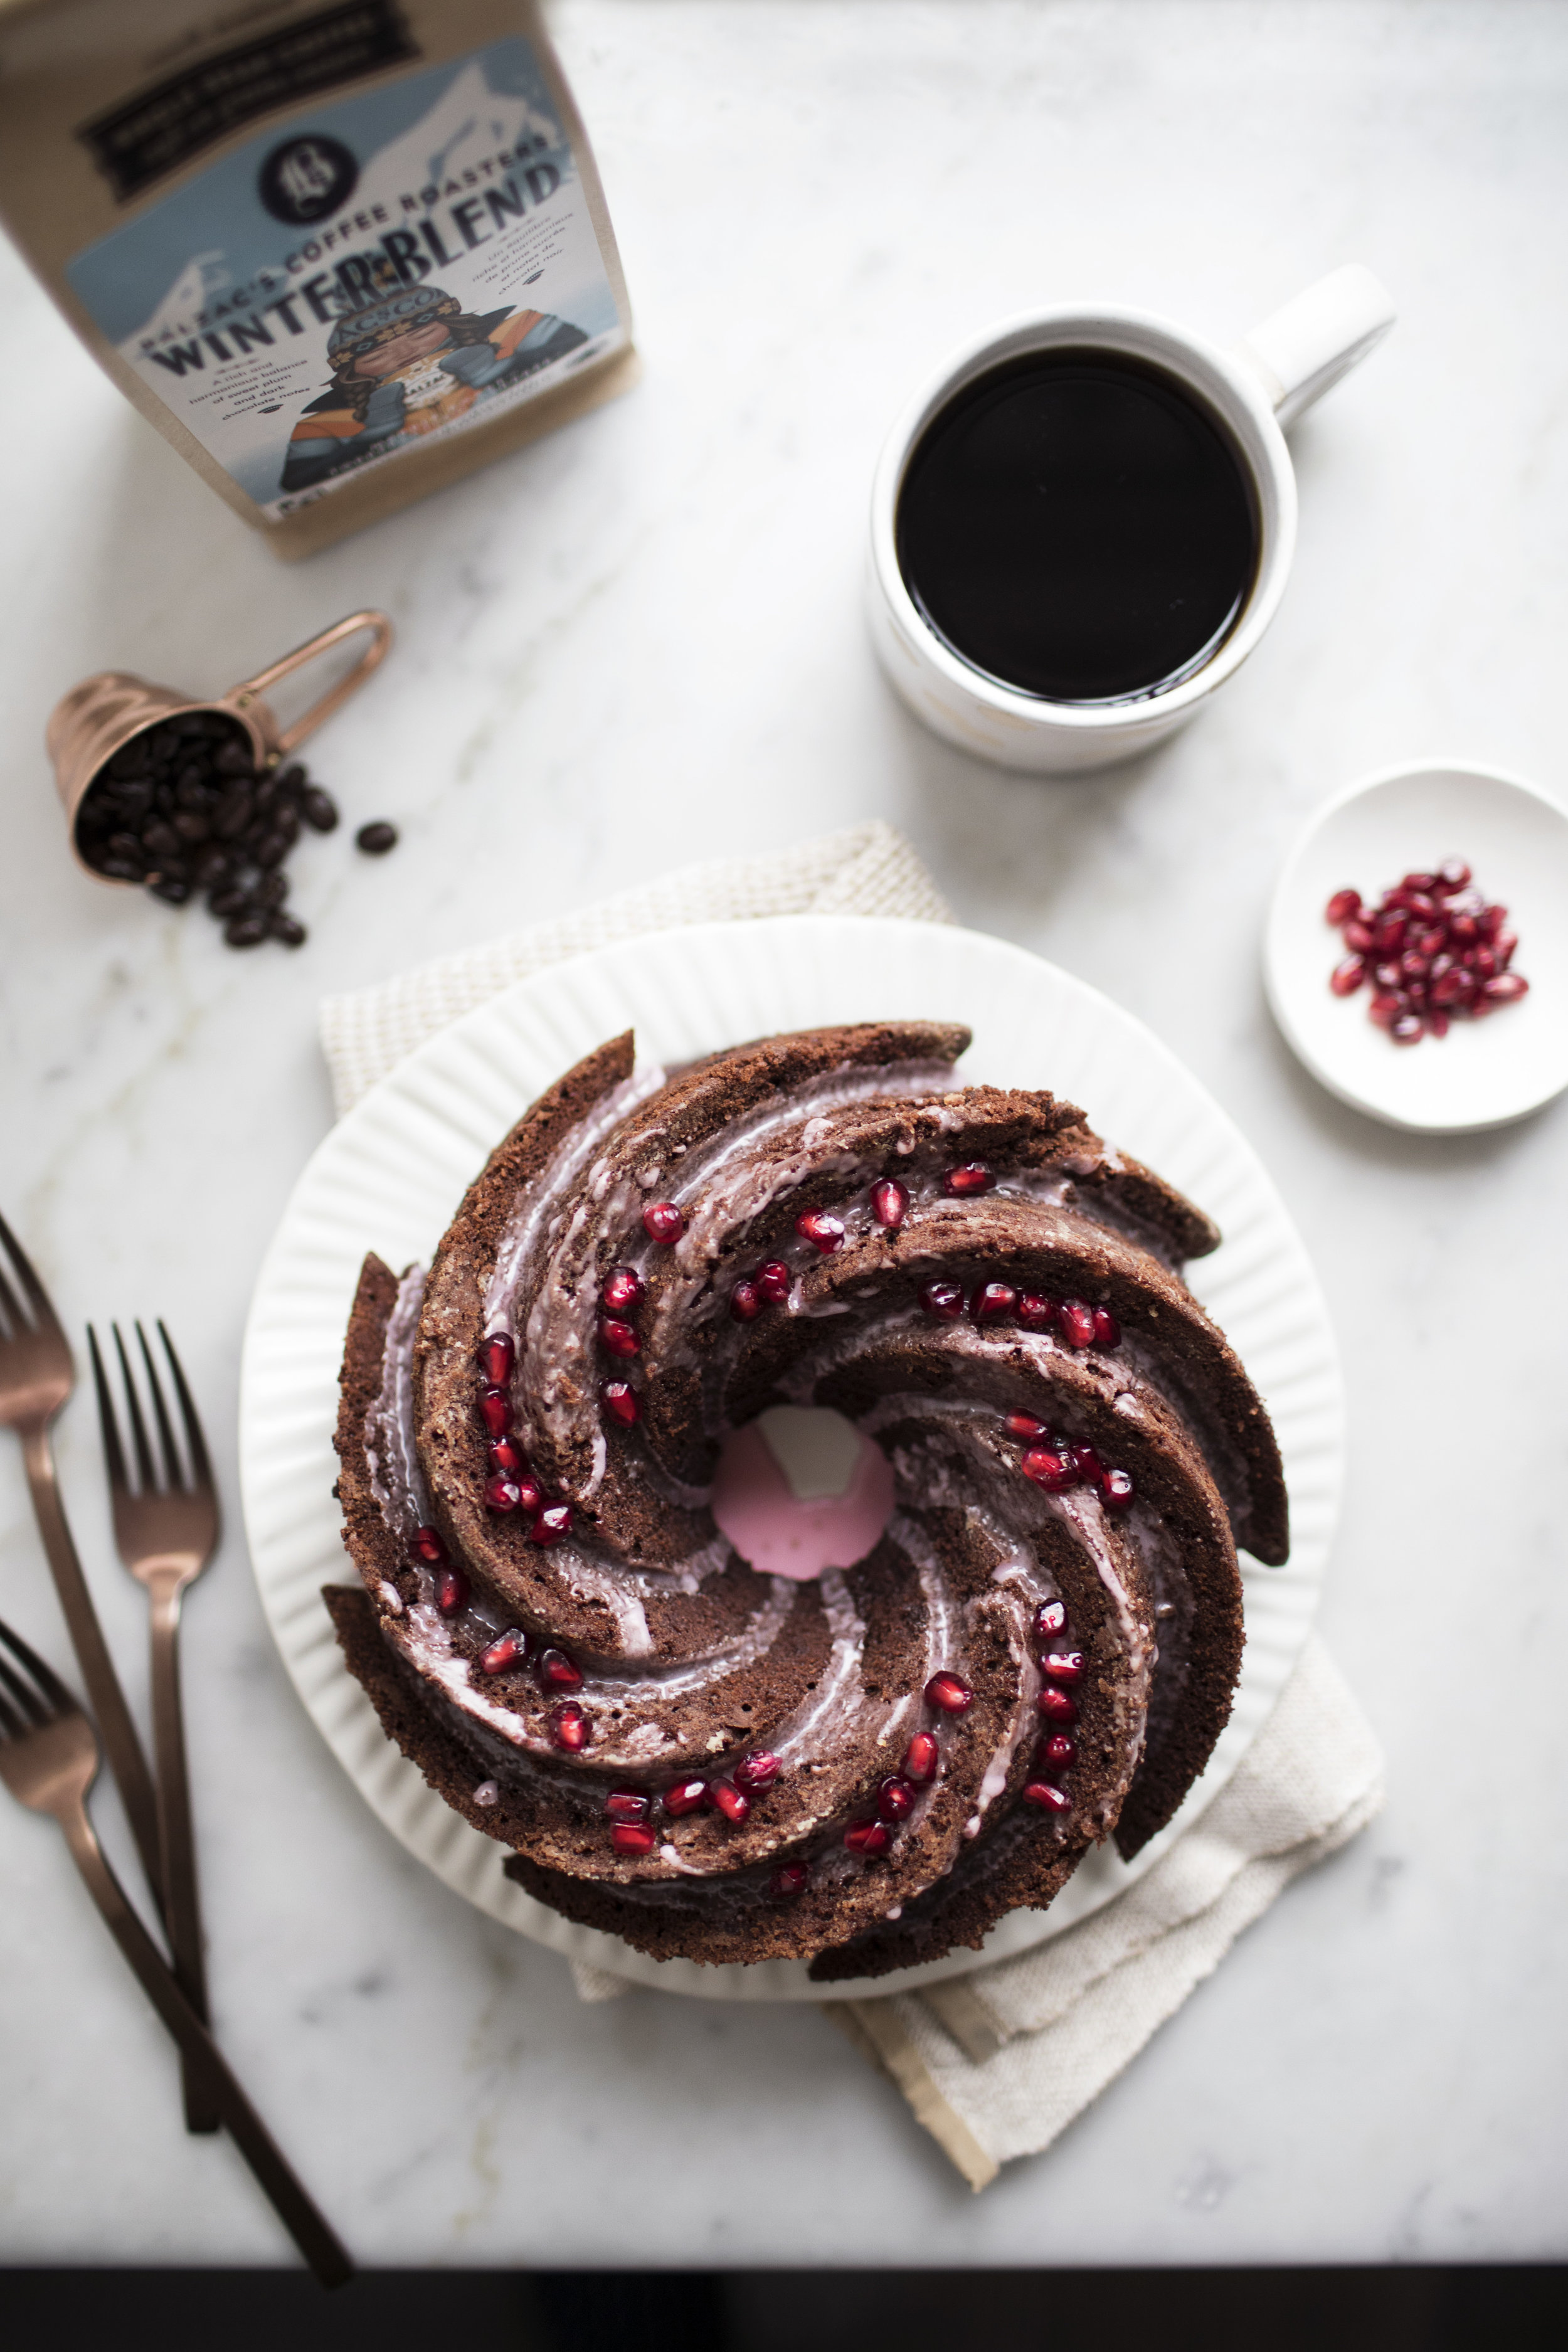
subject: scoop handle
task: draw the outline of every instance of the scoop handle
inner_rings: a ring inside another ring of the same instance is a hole
[[[1327,274],[1253,329],[1234,347],[1235,352],[1261,380],[1282,428],[1288,426],[1376,346],[1394,326],[1397,315],[1391,295],[1369,268],[1352,263]]]
[[[275,661],[254,677],[229,690],[222,701],[241,713],[286,676],[358,633],[370,632],[370,641],[355,666],[289,727],[276,738],[276,748],[280,756],[291,752],[311,734],[361,687],[384,658],[394,636],[391,621],[384,612],[369,609],[352,614]]]

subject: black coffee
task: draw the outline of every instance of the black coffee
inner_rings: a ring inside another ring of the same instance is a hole
[[[895,525],[899,562],[909,593],[932,628],[965,662],[1006,687],[1055,702],[1096,703],[1140,699],[1178,683],[1209,658],[1235,625],[1256,577],[1259,539],[1250,478],[1218,418],[1164,371],[1103,351],[1065,349],[1029,355],[994,369],[966,387],[935,416],[915,447],[900,497]]]

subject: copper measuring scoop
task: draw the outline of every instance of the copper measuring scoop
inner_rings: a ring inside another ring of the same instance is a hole
[[[345,617],[218,698],[206,701],[119,671],[100,673],[81,682],[61,699],[49,718],[46,738],[78,863],[97,880],[117,887],[139,887],[100,873],[82,856],[77,836],[77,818],[85,797],[107,761],[139,733],[176,715],[193,711],[213,712],[237,720],[248,736],[258,770],[271,768],[298,747],[356,691],[383,661],[392,641],[392,624],[384,612],[363,610]],[[291,726],[281,730],[262,695],[285,677],[361,631],[370,633],[370,641],[356,665]]]

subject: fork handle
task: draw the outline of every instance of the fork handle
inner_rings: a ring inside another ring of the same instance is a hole
[[[23,1432],[24,1457],[35,1513],[60,1603],[111,1772],[117,1783],[145,1875],[160,1913],[166,1909],[157,1803],[152,1777],[89,1591],[63,1507],[47,1423],[31,1426]]]
[[[79,1798],[65,1802],[57,1813],[79,1873],[122,1952],[193,2073],[199,2072],[208,2084],[226,2126],[317,2279],[326,2287],[342,2285],[354,2273],[352,2258],[300,2183],[145,1931],[104,1857]]]
[[[193,2008],[205,2023],[209,2015],[181,1700],[178,1639],[182,1596],[188,1571],[172,1568],[150,1578],[151,1686],[162,1863],[166,1896],[166,1922],[175,1973]],[[201,2071],[187,2065],[184,2070],[183,2089],[186,2128],[194,2133],[216,2132],[221,2120]]]

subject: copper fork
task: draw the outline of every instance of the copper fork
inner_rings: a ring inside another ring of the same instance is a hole
[[[318,2279],[328,2286],[343,2284],[353,2273],[352,2259],[296,2177],[137,1917],[102,1853],[86,1811],[86,1797],[100,1766],[100,1749],[92,1727],[68,1689],[23,1640],[0,1621],[0,1779],[21,1804],[54,1818],[64,1833],[79,1874],[161,2020],[179,2045],[189,2071],[208,2082],[221,2119]]]
[[[169,1335],[160,1319],[158,1326],[180,1410],[189,1475],[183,1467],[163,1389],[142,1325],[134,1325],[159,1439],[163,1475],[156,1465],[138,1392],[118,1324],[111,1327],[127,1402],[137,1480],[131,1483],[112,1398],[95,1333],[89,1325],[88,1334],[110,1481],[116,1542],[122,1562],[148,1591],[151,1641],[151,1687],[161,1862],[167,1927],[176,1974],[192,2006],[205,2022],[209,2015],[180,1688],[178,1638],[183,1595],[211,1559],[220,1535],[218,1503],[199,1419]],[[216,2131],[219,2120],[200,2076],[187,2068],[183,2080],[186,2126],[193,2132]]]
[[[74,1650],[148,1883],[161,1911],[164,1902],[156,1801],[150,1771],[101,1631],[63,1510],[53,1454],[51,1425],[76,1384],[69,1347],[47,1296],[4,1219],[0,1217],[0,1426],[9,1426],[20,1435],[34,1509]]]

